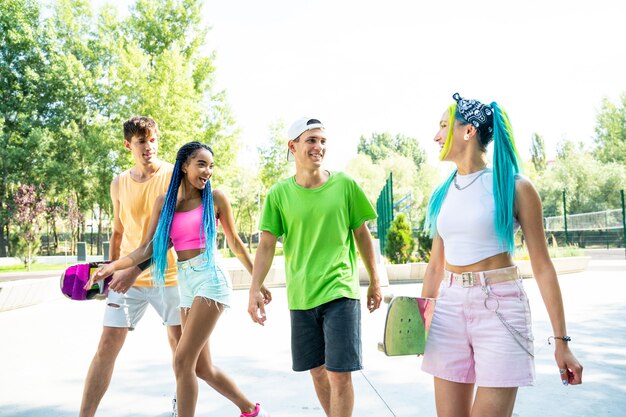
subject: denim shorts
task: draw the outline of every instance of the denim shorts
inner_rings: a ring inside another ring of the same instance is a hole
[[[195,297],[200,297],[214,301],[228,308],[231,304],[232,284],[229,276],[224,273],[215,263],[213,268],[208,261],[205,254],[201,254],[193,258],[185,261],[177,262],[178,272],[178,286],[180,294],[180,303],[179,307],[183,309],[191,307]]]
[[[290,310],[291,320],[291,346],[293,366],[293,371],[306,371],[324,365],[327,370],[335,372],[350,372],[362,369],[361,326],[361,320],[360,301],[355,299],[340,298],[307,310]]]
[[[169,286],[164,288],[162,292],[160,288],[154,287],[132,287],[125,293],[120,293],[110,290],[108,295],[103,323],[104,327],[127,328],[132,331],[144,315],[148,305],[151,305],[160,316],[164,325],[169,326],[176,326],[181,324],[180,315],[178,308],[179,300],[179,294],[176,286]]]
[[[487,281],[469,287],[453,282],[446,277],[442,282],[427,340],[422,366],[422,370],[439,378],[454,382],[475,384],[484,387],[516,387],[532,385],[535,377],[530,309],[528,300],[521,278],[492,284]]]

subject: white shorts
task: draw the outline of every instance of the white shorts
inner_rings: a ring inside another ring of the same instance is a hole
[[[178,269],[178,278],[181,309],[190,309],[195,298],[199,297],[212,300],[228,308],[231,304],[232,286],[230,276],[226,274],[215,264],[213,269],[203,253],[193,258],[185,261],[177,261]]]
[[[160,288],[156,287],[132,287],[124,294],[110,290],[108,295],[103,322],[103,326],[110,327],[134,329],[144,314],[148,305],[152,305],[161,318],[164,325],[169,326],[176,326],[181,324],[179,308],[179,295],[177,286],[171,286],[169,287],[164,287],[162,293]]]

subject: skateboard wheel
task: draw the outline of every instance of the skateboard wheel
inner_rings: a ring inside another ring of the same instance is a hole
[[[393,294],[388,294],[384,296],[383,301],[387,304],[389,304],[394,297]]]
[[[65,271],[64,271],[61,276],[60,281],[60,288],[63,294],[66,298],[71,299],[71,295],[67,294],[66,295],[63,291],[63,285],[65,277]]]
[[[379,342],[378,345],[378,350],[381,352],[385,352],[385,348],[383,343],[381,342]]]

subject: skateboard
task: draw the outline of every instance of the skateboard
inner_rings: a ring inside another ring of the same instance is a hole
[[[389,295],[384,298],[385,302],[389,304],[386,317],[383,342],[378,344],[378,349],[383,352],[388,356],[413,355],[420,355],[424,353],[428,332],[435,306],[435,299],[417,297],[401,296],[395,297]]]
[[[83,287],[98,267],[109,262],[108,260],[103,262],[93,262],[76,264],[69,267],[61,274],[60,282],[61,292],[68,298],[75,300],[87,300],[96,299],[101,300],[106,299],[108,293],[108,289],[112,276],[109,276],[102,280],[96,281],[89,290],[85,290]]]

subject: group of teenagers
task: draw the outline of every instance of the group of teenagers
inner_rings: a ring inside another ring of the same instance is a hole
[[[231,205],[225,193],[210,186],[216,157],[208,144],[188,142],[178,150],[174,166],[157,158],[159,130],[155,121],[148,117],[132,117],[124,123],[124,147],[132,154],[134,166],[113,179],[110,187],[115,223],[110,246],[110,263],[102,266],[87,284],[113,274],[105,310],[101,339],[85,380],[80,417],[94,416],[111,380],[114,364],[129,331],[134,329],[149,304],[161,315],[172,351],[176,386],[173,414],[182,417],[194,416],[200,378],[239,408],[241,417],[269,416],[267,409],[244,395],[233,380],[212,363],[209,339],[222,312],[231,305],[232,286],[229,276],[221,270],[216,253],[217,228],[220,224],[229,247],[252,277],[248,309],[252,321],[263,325],[266,320],[265,308],[273,296],[263,283],[271,267],[278,238],[283,238],[287,299],[291,322],[292,370],[309,371],[321,406],[328,417],[352,416],[355,401],[351,373],[362,369],[360,286],[358,276],[357,249],[369,276],[366,307],[371,313],[381,306],[381,294],[373,241],[366,223],[376,218],[375,210],[357,183],[343,172],[330,172],[322,167],[328,142],[322,121],[307,117],[296,120],[288,130],[288,151],[295,159],[295,175],[275,183],[267,193],[259,224],[261,235],[254,261],[237,233]],[[440,160],[451,162],[457,167],[429,198],[425,227],[434,238],[420,296],[437,299],[421,369],[434,376],[435,403],[438,417],[511,417],[518,388],[534,383],[533,341],[529,302],[512,257],[515,234],[520,227],[530,256],[532,269],[551,322],[557,371],[564,385],[582,383],[582,366],[570,350],[560,286],[546,246],[540,197],[530,181],[519,174],[520,166],[509,118],[498,104],[463,98],[457,93],[441,118],[434,140],[440,147]],[[487,163],[487,146],[493,141],[493,162]]]

